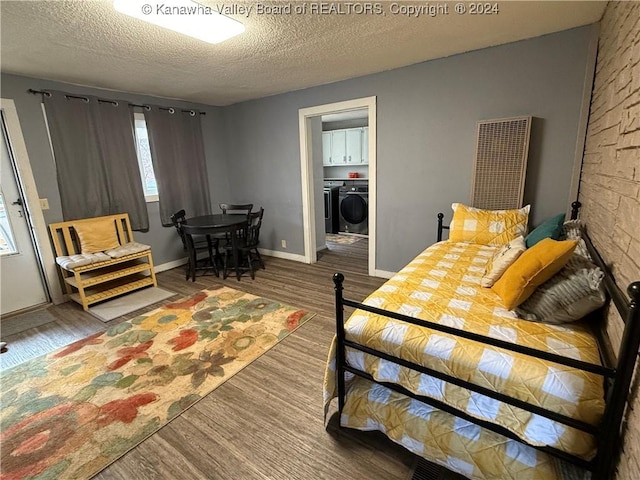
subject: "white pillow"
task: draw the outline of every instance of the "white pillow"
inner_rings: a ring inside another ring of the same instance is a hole
[[[500,278],[510,265],[514,263],[519,256],[526,250],[526,245],[524,237],[520,236],[503,245],[488,263],[481,281],[481,286],[486,287],[491,287]]]

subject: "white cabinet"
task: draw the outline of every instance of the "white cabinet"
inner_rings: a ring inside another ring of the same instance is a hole
[[[346,130],[346,164],[362,164],[362,128],[354,128]]]
[[[368,164],[368,127],[360,127],[356,128],[342,129],[323,132],[323,166],[349,165]]]
[[[327,131],[322,133],[322,147],[323,165],[328,166],[332,165],[332,133],[331,131]]]
[[[364,164],[368,164],[369,156],[369,128],[367,127],[363,127],[362,146],[362,163]]]
[[[331,132],[332,136],[331,159],[332,165],[343,165],[347,163],[346,136],[346,130],[335,130]]]

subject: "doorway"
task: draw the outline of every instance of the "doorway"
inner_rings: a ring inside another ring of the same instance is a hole
[[[51,281],[56,281],[55,262],[48,240],[47,233],[20,126],[14,102],[3,98],[0,110],[0,205],[0,311],[2,317],[49,303],[52,297],[56,300],[61,300],[61,290],[50,292]],[[43,268],[49,262],[49,269]],[[44,243],[38,240],[44,238]]]
[[[366,142],[361,146],[367,153],[367,163],[356,166],[337,166],[333,170],[345,176],[349,173],[361,175],[359,183],[367,186],[366,226],[368,237],[368,272],[370,276],[376,276],[376,173],[376,140],[377,136],[376,119],[376,96],[300,109],[299,114],[299,122],[301,153],[301,162],[304,240],[304,257],[306,263],[315,263],[317,259],[317,249],[321,244],[319,238],[325,238],[322,234],[325,230],[325,218],[323,214],[323,196],[322,185],[324,178],[322,171],[328,168],[318,152],[318,145],[322,145],[322,122],[344,118],[363,116],[367,117]],[[349,184],[358,182],[353,178],[348,178]]]
[[[323,187],[325,194],[325,207],[323,212],[316,205],[316,216],[322,212],[325,218],[324,232],[326,233],[327,246],[331,249],[332,241],[342,244],[368,237],[368,114],[366,108],[321,116],[322,138],[322,176],[324,183]],[[320,247],[325,243],[318,234],[317,238]],[[318,162],[314,150],[314,166]],[[313,136],[318,133],[313,129]],[[314,146],[319,142],[313,142]]]

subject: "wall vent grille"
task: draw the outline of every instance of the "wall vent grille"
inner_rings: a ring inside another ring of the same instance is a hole
[[[522,208],[531,126],[531,116],[478,121],[476,156],[472,180],[471,205],[477,208],[493,210]]]

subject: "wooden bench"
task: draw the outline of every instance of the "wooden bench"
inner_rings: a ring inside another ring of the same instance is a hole
[[[50,231],[65,289],[71,299],[82,305],[84,310],[88,311],[89,305],[145,287],[157,284],[150,247],[134,242],[128,213],[49,224]],[[75,225],[90,226],[92,222],[107,220],[113,221],[120,247],[108,251],[82,255],[79,238],[75,230]]]

